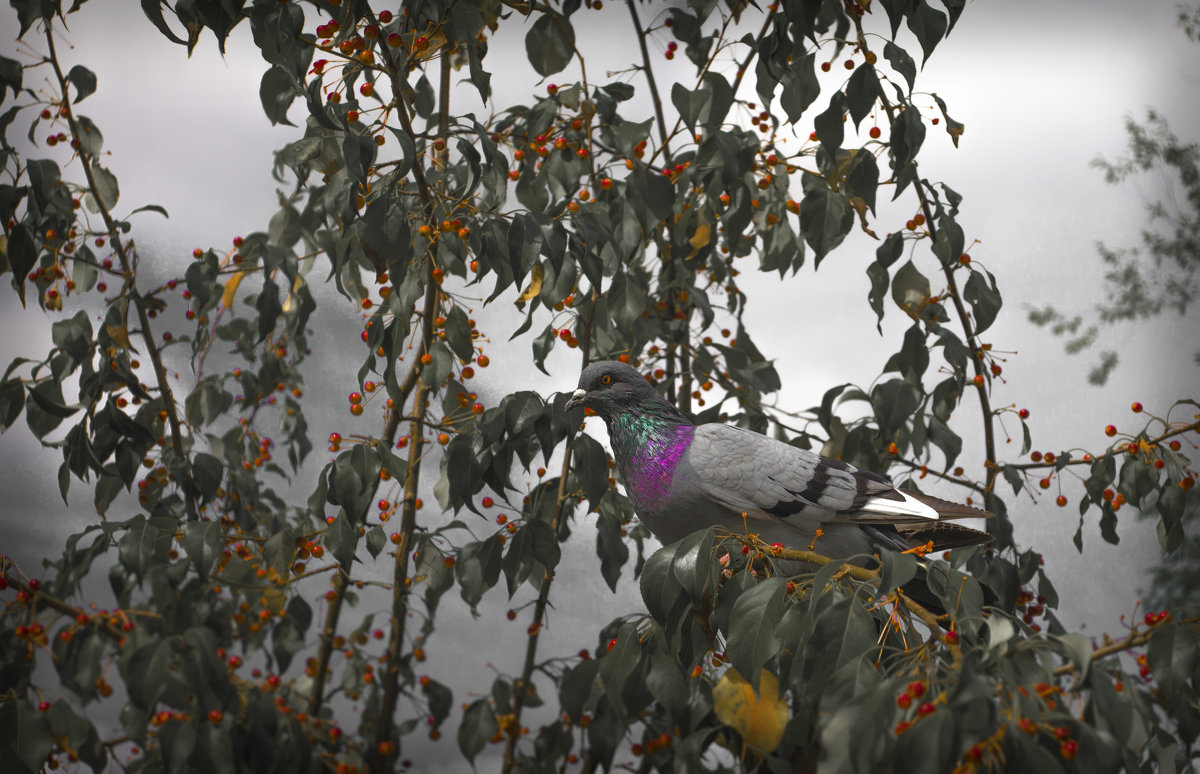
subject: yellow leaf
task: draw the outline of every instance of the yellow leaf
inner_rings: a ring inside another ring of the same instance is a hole
[[[692,257],[701,249],[709,244],[711,240],[711,227],[707,224],[701,224],[696,229],[692,237],[688,240],[693,249],[687,258]]]
[[[850,205],[858,214],[862,230],[873,238],[878,239],[874,231],[869,227],[867,218],[868,208],[867,202],[859,196],[850,196],[849,201]]]
[[[282,590],[277,588],[269,588],[264,590],[262,595],[264,606],[273,613],[277,615],[285,607],[287,600],[286,596]]]
[[[237,271],[225,282],[221,302],[224,307],[228,309],[232,309],[234,299],[238,287],[244,276],[244,271]]]
[[[416,49],[415,42],[411,55],[411,59],[415,61],[424,61],[429,59],[442,47],[446,45],[447,39],[444,33],[439,30],[434,30],[426,36],[427,46],[421,49]],[[418,36],[414,36],[414,42]]]
[[[297,275],[294,281],[288,296],[282,305],[282,311],[286,313],[292,312],[296,305],[295,295],[304,285],[303,276]]]
[[[126,327],[122,325],[109,324],[105,326],[106,333],[111,340],[125,350],[132,350],[132,345]]]
[[[541,264],[535,264],[532,268],[530,275],[530,284],[522,293],[518,299],[518,304],[522,304],[536,297],[540,292],[543,283],[544,273]]]
[[[760,676],[760,689],[757,697],[752,686],[735,669],[729,668],[713,690],[714,711],[721,722],[738,732],[747,746],[763,754],[771,754],[781,742],[788,719],[787,704],[779,697],[778,684],[776,676],[764,669]]]

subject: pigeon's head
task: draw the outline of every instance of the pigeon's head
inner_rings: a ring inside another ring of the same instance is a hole
[[[602,417],[608,418],[626,408],[651,404],[668,404],[653,388],[642,374],[627,364],[615,361],[601,361],[589,364],[580,375],[579,386],[573,393],[566,405],[567,410],[583,407],[589,408]]]

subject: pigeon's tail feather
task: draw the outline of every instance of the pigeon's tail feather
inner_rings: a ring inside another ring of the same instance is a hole
[[[968,518],[991,518],[995,515],[987,510],[945,500],[925,494],[906,490],[903,493],[934,509],[937,513],[938,518],[942,520],[948,520]]]
[[[938,510],[907,491],[892,490],[884,494],[873,496],[865,500],[859,509],[840,514],[834,519],[865,523],[897,523],[931,521],[936,521],[939,517]]]
[[[933,542],[933,550],[938,551],[956,547],[988,543],[993,539],[989,534],[959,525],[947,523],[930,524],[862,526],[874,547],[899,551]],[[941,616],[947,612],[942,601],[928,586],[926,561],[922,559],[918,563],[917,575],[902,586],[902,591],[913,600],[935,614]],[[998,595],[985,583],[979,582],[986,607],[999,605]]]
[[[932,551],[941,551],[974,545],[987,545],[994,541],[993,535],[954,523],[937,522],[929,524],[896,525],[896,529],[909,544],[915,547],[932,543]]]

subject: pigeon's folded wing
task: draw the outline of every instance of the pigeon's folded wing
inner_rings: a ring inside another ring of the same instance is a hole
[[[855,466],[777,441],[745,429],[719,424],[706,424],[696,428],[686,459],[705,496],[736,513],[759,519],[794,518],[869,523],[913,523],[939,519],[937,511],[919,500],[896,489],[888,479]]]

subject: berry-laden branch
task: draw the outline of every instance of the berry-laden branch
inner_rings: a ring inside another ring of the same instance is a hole
[[[36,581],[27,582],[13,575],[5,573],[0,578],[4,581],[5,587],[12,587],[17,589],[17,602],[26,601],[31,607],[31,611],[35,614],[39,607],[49,608],[74,619],[83,614],[82,610],[44,592]],[[94,624],[98,630],[120,645],[124,642],[124,634],[120,629],[107,622]],[[0,564],[6,560],[0,554]],[[89,623],[93,617],[89,616]]]
[[[660,135],[664,157],[664,165],[669,167],[672,163],[668,146],[668,132],[665,121],[662,101],[653,72],[650,61],[650,57],[646,41],[646,35],[637,12],[635,0],[627,0],[627,4],[631,17],[643,62],[641,69],[646,77],[650,91]]]
[[[926,475],[931,475],[937,478],[965,487],[982,495],[987,495],[983,486],[973,481],[937,471],[929,468],[927,465],[914,461],[902,458],[894,457],[891,461],[905,466],[913,470],[920,471],[922,477]]]
[[[317,657],[317,670],[309,703],[309,715],[316,718],[324,700],[324,689],[326,678],[326,672],[333,650],[340,614],[349,585],[349,579],[340,569],[334,579],[333,595],[329,600],[325,621],[320,637],[321,642]],[[399,401],[395,404],[397,408],[389,412],[381,442],[385,448],[390,449],[395,441],[402,415],[398,407],[406,400],[417,382],[421,367],[419,357],[414,362],[399,389]],[[377,478],[373,483],[372,495],[366,500],[373,501],[381,480]],[[419,417],[414,417],[412,421],[421,422]]]
[[[1057,468],[1064,465],[1069,466],[1087,464],[1091,464],[1095,461],[1090,454],[1086,454],[1082,457],[1072,458],[1066,461],[1056,458],[1026,463],[1005,463],[1002,467],[1017,470],[1031,470],[1045,468]],[[1158,436],[1145,439],[1145,443],[1153,447],[1173,437],[1193,431],[1200,432],[1200,420],[1190,424],[1177,427],[1169,430]],[[1113,453],[1119,449],[1124,450],[1123,444],[1108,450]],[[1130,447],[1135,446],[1140,449],[1140,445],[1131,442]],[[1116,435],[1114,427],[1113,434]]]
[[[985,457],[984,508],[994,510],[994,486],[998,473],[994,424],[995,416],[991,407],[983,361],[977,356],[982,350],[968,312],[964,305],[954,272],[955,263],[946,263],[939,260],[949,290],[948,294],[952,300],[969,350],[972,354],[971,360],[975,374],[972,383],[976,388],[980,401],[984,435]],[[926,220],[926,225],[931,239],[936,241],[937,231],[928,197],[925,188],[926,182],[914,173],[913,185]],[[860,15],[850,14],[857,31],[858,43],[866,56],[871,57]],[[879,89],[879,99],[888,116],[889,124],[895,123],[896,108],[887,97],[885,90]]]
[[[626,0],[642,59],[641,70],[646,78],[650,91],[660,137],[660,150],[663,155],[664,167],[668,169],[673,165],[669,145],[670,134],[666,126],[662,100],[654,74],[646,41],[647,36],[639,17],[634,0]],[[690,394],[686,352],[683,354],[677,370],[677,343],[673,340],[668,342],[666,357],[667,400],[678,405],[685,414],[690,413]],[[671,287],[675,279],[675,262],[670,258],[672,240],[658,238],[659,234],[667,230],[667,222],[662,222],[656,230],[657,248],[664,258],[659,282],[660,292],[666,287],[664,300],[668,306],[668,318],[674,321],[676,309]],[[681,377],[682,383],[676,395],[676,377]]]
[[[392,741],[392,721],[400,690],[400,658],[405,636],[409,595],[408,560],[416,524],[416,505],[424,440],[424,418],[428,410],[431,385],[424,380],[422,371],[416,372],[416,394],[410,430],[410,442],[408,462],[403,488],[403,510],[394,564],[392,614],[383,694],[375,731],[375,745],[368,752],[368,771],[380,774],[391,769],[388,762],[398,747]],[[428,352],[435,340],[434,319],[436,315],[439,287],[435,279],[435,248],[431,245],[425,256],[424,274],[425,292],[423,300],[420,353]],[[444,137],[449,133],[450,57],[443,53],[441,60],[439,134]],[[414,135],[395,60],[388,51],[386,61],[403,130]],[[413,167],[427,222],[433,219],[435,201],[419,163]],[[443,158],[448,153],[443,142]]]
[[[170,441],[173,452],[180,463],[186,462],[187,458],[183,447],[181,426],[173,394],[159,348],[151,332],[150,321],[136,286],[136,259],[131,258],[130,251],[121,238],[121,231],[99,191],[94,170],[94,161],[81,142],[76,149],[90,192],[104,223],[107,234],[122,266],[122,272],[125,282],[122,293],[131,296],[138,319],[141,336],[153,369],[170,430]],[[52,67],[62,96],[61,110],[68,123],[73,137],[80,138],[83,132],[70,105],[69,82],[62,71],[55,47],[52,26],[47,22],[45,32],[48,49],[48,60]],[[196,502],[188,487],[181,487],[183,497],[189,520],[196,521],[199,517]]]
[[[1089,662],[1093,663],[1107,657],[1131,648],[1139,647],[1146,644],[1151,640],[1158,629],[1156,624],[1149,624],[1146,629],[1133,631],[1129,636],[1094,649],[1090,654]],[[1072,662],[1061,665],[1053,670],[1053,675],[1057,677],[1074,673],[1078,671],[1078,665]],[[1182,624],[1195,625],[1200,618],[1191,618],[1178,622]]]
[[[550,590],[555,576],[548,571],[543,577],[534,609],[533,619],[528,630],[528,638],[521,678],[514,684],[513,709],[514,720],[509,726],[502,768],[503,774],[509,774],[516,762],[515,755],[516,744],[520,736],[521,716],[532,687],[532,674],[536,666],[537,645],[548,605]],[[550,527],[556,536],[567,504],[567,482],[572,460],[572,444],[569,438],[565,445],[556,495],[555,510]],[[582,324],[583,338],[580,349],[582,356],[581,370],[586,369],[590,361],[590,349],[595,306],[601,295],[599,286],[592,289],[587,320]]]
[[[861,581],[872,582],[878,584],[881,578],[880,572],[850,564],[844,559],[836,559],[822,555],[812,550],[799,550],[783,548],[776,545],[767,550],[770,556],[780,559],[803,562],[814,565],[824,566],[837,561],[842,565],[838,572]],[[930,631],[930,635],[947,647],[955,664],[960,664],[962,656],[957,635],[952,631],[943,631],[938,615],[897,590],[896,597],[905,607],[922,621]],[[762,550],[763,545],[751,543],[752,547]],[[739,536],[733,535],[740,540],[745,540]]]

